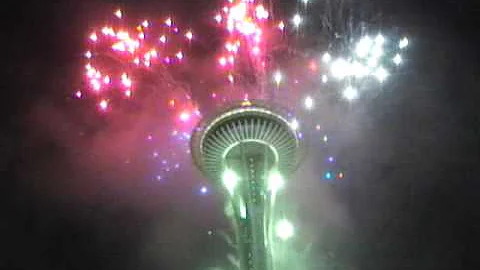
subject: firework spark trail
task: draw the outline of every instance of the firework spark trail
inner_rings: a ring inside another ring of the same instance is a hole
[[[226,38],[217,61],[219,67],[223,76],[233,89],[236,89],[244,95],[240,98],[249,99],[263,99],[267,98],[265,88],[268,88],[270,80],[266,77],[272,72],[273,60],[272,53],[280,47],[285,47],[284,33],[286,26],[283,21],[275,21],[269,11],[270,7],[263,6],[262,1],[250,0],[230,0],[225,3],[223,7],[213,18],[226,34]]]
[[[230,83],[234,83],[234,74],[237,63],[242,60],[251,60],[251,64],[257,73],[265,67],[265,26],[269,17],[269,13],[263,5],[250,0],[238,0],[236,1],[228,1],[220,12],[214,18],[218,24],[226,30],[228,34],[222,53],[218,60],[219,66],[225,70]]]

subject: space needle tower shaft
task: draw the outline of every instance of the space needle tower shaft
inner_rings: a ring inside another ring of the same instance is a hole
[[[273,225],[274,220],[273,211],[276,193],[285,180],[298,166],[300,155],[298,150],[301,144],[298,133],[288,120],[279,113],[267,107],[246,102],[234,107],[199,125],[192,138],[192,154],[199,169],[225,191],[228,206],[231,210],[228,215],[232,222],[234,228],[238,262],[241,270],[273,270]]]

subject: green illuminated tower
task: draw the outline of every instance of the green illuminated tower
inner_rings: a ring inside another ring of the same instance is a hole
[[[284,185],[285,181],[298,166],[301,156],[300,151],[302,144],[301,135],[297,130],[297,122],[287,119],[286,115],[267,106],[245,101],[219,114],[214,118],[206,120],[197,127],[192,137],[192,156],[198,168],[210,179],[225,192],[235,233],[235,238],[240,268],[242,270],[273,270],[274,237],[289,238],[293,233],[293,228],[287,220],[276,220],[273,214],[276,194]]]

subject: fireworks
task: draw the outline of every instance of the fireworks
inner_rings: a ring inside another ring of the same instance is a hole
[[[265,65],[264,59],[265,51],[265,34],[264,36],[265,26],[270,15],[264,6],[253,1],[248,1],[242,0],[236,1],[232,0],[227,2],[223,9],[214,18],[217,23],[229,33],[224,44],[224,49],[222,54],[219,58],[219,65],[230,76],[235,72],[235,68],[238,58],[243,56],[253,60],[255,69],[259,72]]]
[[[145,124],[140,132],[143,137],[138,143],[143,157],[129,156],[128,161],[138,158],[143,160],[148,159],[153,168],[149,179],[161,183],[175,177],[169,177],[178,172],[188,172],[190,161],[189,143],[192,129],[205,112],[199,110],[214,108],[227,102],[237,100],[262,99],[281,105],[293,113],[287,117],[292,129],[299,131],[299,137],[307,136],[312,143],[312,148],[319,147],[322,155],[318,160],[323,170],[318,176],[318,180],[330,183],[336,183],[349,176],[339,168],[342,162],[330,148],[336,144],[336,137],[326,133],[329,126],[321,121],[324,112],[335,112],[324,106],[343,102],[353,108],[357,100],[368,92],[389,84],[409,61],[405,54],[411,42],[407,37],[390,34],[387,29],[379,31],[356,25],[333,27],[330,18],[325,17],[315,36],[310,26],[315,20],[309,16],[310,9],[323,5],[332,5],[327,9],[334,9],[334,1],[319,2],[300,0],[298,12],[291,13],[280,18],[271,12],[278,9],[266,5],[268,1],[246,0],[226,0],[224,5],[211,12],[206,21],[217,26],[215,38],[221,46],[208,48],[210,57],[202,57],[194,50],[197,44],[208,44],[211,37],[202,36],[202,31],[180,23],[174,16],[168,16],[135,20],[122,10],[115,10],[108,20],[108,24],[97,27],[85,34],[86,47],[82,57],[84,87],[74,91],[72,97],[92,104],[100,116],[113,115],[108,120],[130,114],[131,103],[142,109]],[[286,240],[294,235],[294,226],[284,219],[276,228],[278,238]],[[272,177],[268,187],[274,190],[288,187],[288,180],[277,177]],[[205,196],[214,191],[201,183],[195,183],[192,189],[196,195]],[[224,178],[227,188],[232,190],[240,179],[228,172]],[[213,67],[206,71],[207,75],[198,75],[199,67]],[[203,65],[191,64],[199,59]],[[347,22],[347,18],[341,18],[337,21]]]
[[[189,134],[201,115],[196,104],[191,98],[190,91],[185,82],[176,80],[174,68],[182,65],[187,56],[186,51],[195,37],[193,29],[181,29],[171,16],[154,20],[139,20],[132,26],[125,18],[125,13],[121,10],[115,10],[109,24],[96,28],[87,35],[87,49],[84,54],[85,64],[85,86],[83,90],[78,90],[73,94],[76,99],[93,100],[96,104],[95,108],[102,114],[117,110],[127,114],[125,103],[139,104],[143,107],[153,106],[149,111],[159,111],[158,122],[151,122],[152,126],[145,136],[151,152],[147,154],[155,163],[157,168],[154,179],[160,181],[164,179],[166,173],[181,169],[181,165],[188,153]]]
[[[124,14],[121,10],[116,10],[113,14],[116,20],[110,24],[96,29],[88,35],[88,48],[84,55],[86,60],[85,71],[86,89],[74,95],[78,98],[85,98],[90,97],[96,99],[99,111],[105,111],[120,99],[129,99],[134,97],[137,90],[137,75],[149,72],[155,73],[164,72],[169,65],[181,64],[185,57],[184,49],[194,37],[192,30],[185,30],[183,35],[179,35],[181,31],[173,22],[172,17],[164,20],[142,20],[134,27],[125,27]],[[157,78],[166,76],[156,76]]]
[[[373,79],[382,84],[391,74],[390,70],[398,67],[404,62],[399,50],[405,50],[408,44],[408,38],[403,38],[396,42],[388,39],[381,34],[377,34],[375,38],[367,35],[362,37],[349,48],[346,53],[341,54],[337,57],[333,57],[331,52],[324,53],[321,58],[321,62],[328,67],[328,74],[323,74],[321,78],[323,83],[327,83],[330,76],[338,82],[344,82],[345,85],[342,94],[347,100],[353,100],[359,97],[359,89],[373,88],[370,83]],[[364,87],[366,83],[368,86]]]
[[[190,48],[198,42],[204,42],[204,37],[189,27],[182,28],[173,16],[138,20],[133,24],[127,13],[119,9],[114,11],[108,24],[95,28],[85,36],[87,47],[83,55],[85,87],[72,93],[74,98],[96,102],[94,107],[102,114],[124,109],[124,104],[154,104],[158,117],[165,120],[161,126],[156,123],[145,135],[150,150],[148,156],[157,163],[160,173],[155,173],[154,180],[164,180],[166,173],[182,168],[182,162],[188,159],[189,134],[201,115],[196,99],[200,96],[216,106],[232,100],[269,99],[295,112],[307,111],[309,115],[315,115],[323,96],[331,89],[342,100],[351,102],[359,98],[365,92],[387,83],[406,62],[404,55],[409,45],[409,38],[377,33],[370,35],[360,35],[350,34],[342,46],[335,46],[334,40],[326,40],[329,48],[315,48],[315,53],[306,54],[293,45],[290,38],[294,37],[297,43],[303,39],[312,38],[307,35],[299,35],[309,23],[308,10],[317,4],[307,0],[300,0],[302,12],[288,15],[284,18],[273,19],[272,8],[254,0],[229,0],[210,17],[210,21],[218,26],[218,36],[223,37],[220,48],[213,48],[216,57],[208,60],[208,66],[216,66],[210,78],[195,78],[199,81],[214,81],[204,93],[192,92],[189,81],[176,77],[176,70],[183,68],[188,72],[195,74],[196,70],[188,65],[198,55],[190,54]],[[301,118],[290,120],[293,128],[297,130],[301,124],[304,129],[316,134],[318,141],[326,145],[330,140],[317,122],[305,121]],[[344,177],[343,173],[331,170],[328,179],[340,179]],[[286,63],[275,56],[280,47],[280,54],[292,56]],[[202,186],[199,194],[207,194],[207,187]],[[337,164],[328,159],[328,167]],[[340,37],[348,33],[338,33]],[[312,86],[306,86],[307,80]]]

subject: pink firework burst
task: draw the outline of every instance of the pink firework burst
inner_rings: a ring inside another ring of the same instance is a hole
[[[110,24],[95,28],[88,36],[87,49],[84,55],[86,60],[84,77],[86,86],[84,90],[75,93],[75,98],[92,98],[96,100],[98,110],[102,112],[111,110],[119,100],[126,100],[134,98],[138,92],[149,87],[140,87],[143,78],[151,72],[155,75],[150,77],[155,79],[160,88],[173,87],[179,88],[178,85],[169,73],[169,66],[179,65],[186,61],[186,50],[194,38],[194,32],[190,29],[182,29],[177,25],[172,17],[168,17],[158,20],[139,20],[137,25],[130,27],[124,18],[124,14],[120,9],[114,12],[114,18]]]
[[[214,18],[218,25],[227,31],[227,36],[221,53],[218,59],[218,65],[226,74],[228,81],[233,84],[241,69],[248,61],[248,65],[252,68],[254,73],[263,73],[265,66],[266,40],[266,34],[267,26],[270,15],[265,7],[255,1],[238,0],[236,1],[227,1],[223,9],[216,14]]]

